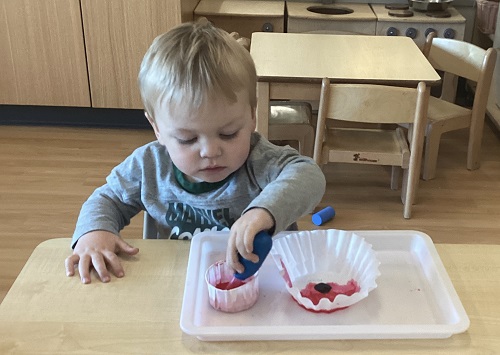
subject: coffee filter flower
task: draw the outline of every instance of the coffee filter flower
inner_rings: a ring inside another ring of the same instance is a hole
[[[358,235],[352,232],[332,229],[326,230],[303,231],[287,234],[280,234],[274,238],[271,254],[286,284],[287,289],[298,304],[309,310],[320,312],[330,312],[351,306],[368,296],[369,292],[377,287],[376,280],[379,275],[379,264],[371,245]],[[334,283],[340,285],[353,284],[353,279],[356,286],[356,291],[351,295],[338,294],[332,302],[327,298],[322,298],[316,306],[309,298],[301,296],[301,292],[309,283]]]

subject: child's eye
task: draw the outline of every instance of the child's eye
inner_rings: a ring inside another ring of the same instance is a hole
[[[235,138],[237,136],[239,131],[236,131],[236,132],[229,134],[220,134],[220,138],[224,140],[229,140]]]
[[[184,145],[188,145],[192,144],[196,142],[196,138],[186,139],[176,138],[179,144]]]

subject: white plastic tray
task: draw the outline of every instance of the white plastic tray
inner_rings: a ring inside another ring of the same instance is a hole
[[[460,301],[430,237],[423,233],[415,231],[356,231],[372,245],[380,262],[381,275],[377,280],[378,287],[364,300],[344,310],[328,314],[320,314],[307,311],[298,306],[285,289],[285,285],[271,257],[267,258],[259,272],[260,292],[259,300],[251,309],[239,313],[229,314],[214,310],[209,304],[204,276],[206,269],[215,261],[224,259],[228,232],[206,232],[198,234],[192,239],[179,327],[186,333],[209,341],[262,340],[372,339],[421,338],[445,338],[468,329],[470,322]]]

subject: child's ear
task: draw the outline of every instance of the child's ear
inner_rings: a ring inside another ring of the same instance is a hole
[[[155,122],[146,111],[144,112],[145,116],[149,122],[153,129],[156,136],[159,141],[160,139],[160,134],[157,126]]]
[[[257,130],[256,129],[256,109],[254,106],[252,109],[252,117],[253,127],[253,131]]]

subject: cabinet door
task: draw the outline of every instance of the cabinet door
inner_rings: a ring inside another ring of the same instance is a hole
[[[152,0],[81,0],[92,102],[92,107],[119,108],[132,108],[139,109],[143,108],[137,84],[137,78],[141,61],[152,40],[158,35],[165,32],[181,22],[181,14],[180,1]]]
[[[77,106],[90,106],[90,97],[83,38],[81,17],[79,0],[0,0],[0,104],[30,105]]]

